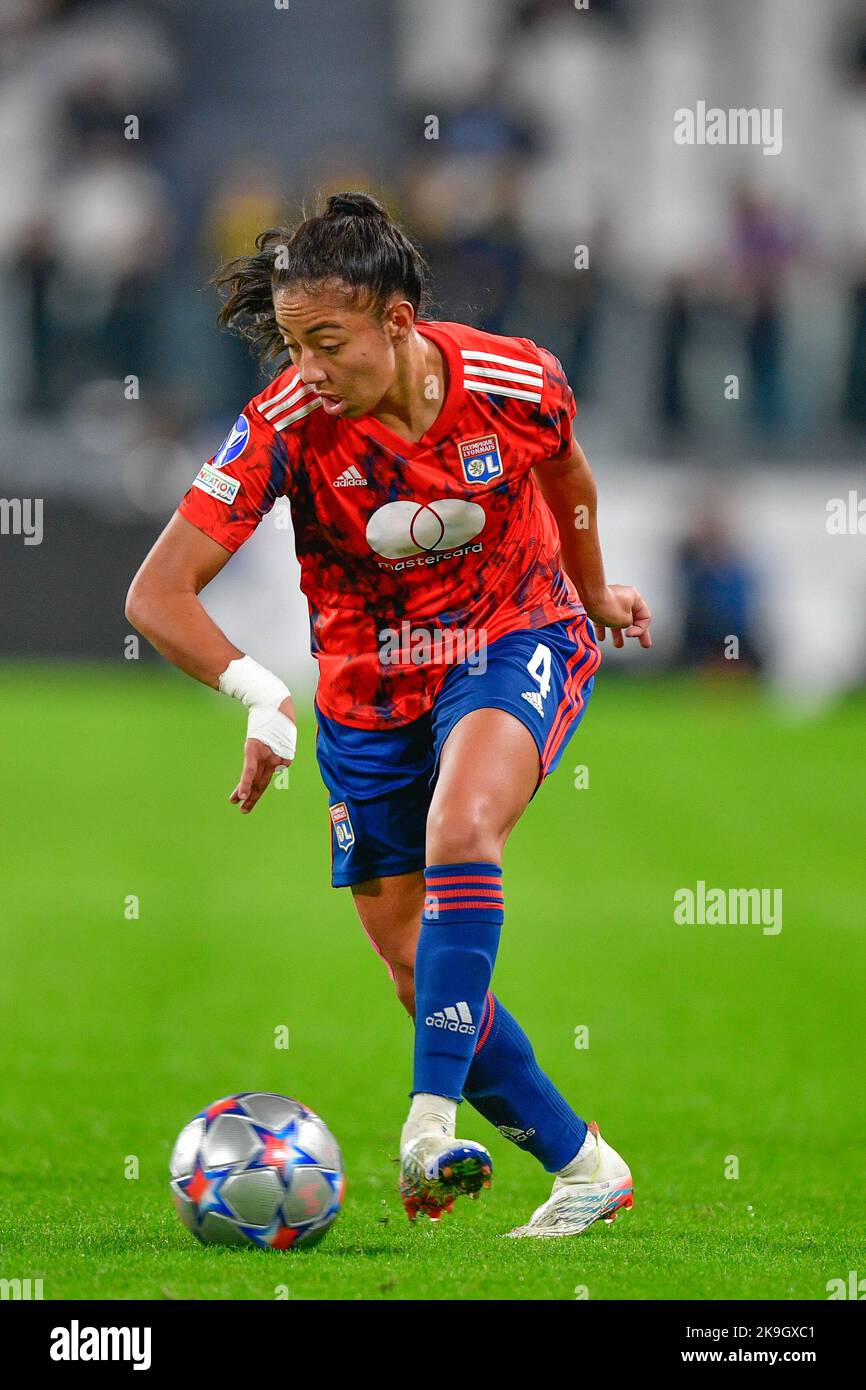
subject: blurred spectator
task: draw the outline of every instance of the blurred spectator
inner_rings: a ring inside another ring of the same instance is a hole
[[[683,626],[679,662],[686,667],[705,666],[738,671],[760,669],[761,661],[752,639],[756,590],[756,581],[750,567],[738,551],[716,506],[706,506],[695,519],[677,554],[677,567],[683,616]]]
[[[162,177],[134,153],[122,137],[96,134],[83,141],[75,159],[53,185],[38,236],[33,237],[21,261],[31,286],[30,304],[34,370],[30,388],[31,408],[50,410],[63,403],[78,385],[97,375],[144,377],[150,369],[154,323],[153,307],[170,246],[170,209]]]
[[[749,399],[752,416],[758,426],[769,430],[783,422],[786,409],[784,376],[786,288],[790,269],[807,246],[803,220],[795,216],[777,200],[744,185],[736,191],[733,210],[732,247],[735,270],[739,278],[739,293],[744,315],[745,356],[749,375]]]
[[[521,202],[523,169],[537,147],[537,135],[531,123],[507,108],[501,97],[501,73],[492,68],[482,86],[463,105],[440,113],[438,139],[426,141],[414,164],[407,189],[408,214],[436,272],[437,292],[443,318],[466,318],[489,332],[505,332],[508,310],[519,294],[528,252],[515,220],[515,208]],[[420,115],[416,116],[415,129],[424,129]]]
[[[690,416],[684,382],[685,362],[692,320],[688,287],[684,278],[674,277],[669,282],[666,295],[660,310],[659,341],[659,361],[660,375],[657,398],[660,418],[665,427],[676,430],[686,425]]]
[[[820,22],[806,0],[785,0],[800,23],[783,23],[780,0],[735,0],[737,23],[721,20],[714,0],[593,0],[584,12],[568,0],[369,0],[380,20],[395,18],[393,68],[406,119],[394,122],[392,93],[370,117],[372,139],[349,127],[336,150],[332,114],[342,90],[351,107],[352,71],[335,71],[324,18],[305,22],[302,60],[285,43],[300,31],[262,6],[244,9],[241,50],[229,0],[178,8],[170,0],[0,0],[0,156],[11,195],[0,203],[0,384],[4,406],[51,412],[91,377],[162,373],[161,387],[178,377],[203,413],[258,390],[263,378],[241,342],[215,333],[206,283],[216,264],[251,246],[256,233],[331,186],[390,188],[432,262],[440,312],[497,332],[527,334],[559,351],[579,399],[591,402],[613,448],[657,451],[685,428],[694,461],[710,461],[720,435],[756,456],[804,398],[815,427],[809,446],[829,455],[841,439],[830,412],[842,416],[854,448],[866,426],[866,176],[859,171],[866,148],[866,16],[862,2],[824,0]],[[777,161],[752,148],[682,149],[672,143],[673,106],[697,93],[747,106],[765,89],[785,94],[785,150]],[[806,360],[811,326],[806,283],[812,226],[820,236],[829,285],[821,342],[834,382],[815,385]],[[715,410],[711,385],[733,368],[744,374],[743,409]],[[299,62],[335,77],[333,92],[283,86]],[[832,135],[835,153],[812,181],[804,175],[813,152]],[[439,138],[407,141],[433,114]],[[589,247],[589,269],[572,266],[577,244]],[[130,115],[140,121],[141,139],[122,139]],[[261,128],[264,107],[275,114],[270,140]],[[725,189],[738,189],[727,229]],[[249,82],[247,56],[256,57],[258,82]],[[808,58],[808,86],[798,76]]]
[[[208,278],[228,260],[255,251],[255,239],[261,231],[282,224],[287,218],[285,183],[280,170],[264,156],[251,152],[249,159],[234,162],[220,172],[217,184],[203,214],[199,237],[204,277]],[[252,356],[247,343],[235,334],[221,334],[219,352],[225,367],[224,389],[229,399],[243,402],[262,389],[263,382],[259,366]]]
[[[849,339],[843,411],[845,419],[854,426],[866,427],[866,269],[862,278],[851,287],[849,305]]]
[[[176,75],[176,63],[158,22],[146,6],[130,3],[83,3],[77,0],[29,0],[25,11],[17,0],[6,0],[0,15],[0,32],[4,39],[0,86],[0,147],[5,177],[13,182],[17,195],[0,205],[0,273],[13,274],[19,291],[0,325],[0,334],[19,345],[18,375],[23,403],[36,411],[52,410],[94,374],[141,374],[149,364],[148,339],[154,327],[154,291],[165,265],[171,222],[166,184],[152,163],[159,116],[170,97]]]
[[[548,20],[561,16],[565,7],[562,0],[519,0],[514,13],[513,23],[515,28],[527,30]],[[630,21],[635,7],[635,0],[589,0],[585,14],[593,20],[603,19],[608,22],[614,22],[624,25]],[[573,0],[567,0],[568,4],[574,9]]]
[[[851,23],[843,31],[838,53],[839,69],[845,83],[843,101],[853,137],[851,186],[853,236],[852,255],[854,268],[848,306],[848,338],[842,412],[846,421],[854,427],[866,428],[866,162],[866,31],[866,8],[861,3],[851,15]]]

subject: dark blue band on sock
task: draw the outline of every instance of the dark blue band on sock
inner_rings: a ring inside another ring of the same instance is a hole
[[[432,866],[425,870],[427,893],[415,961],[415,1062],[412,1094],[427,1092],[459,1100],[479,1037],[485,1005],[504,917],[501,866],[489,863],[462,863]]]
[[[586,1136],[587,1126],[566,1101],[539,1066],[528,1038],[518,1023],[497,998],[490,994],[488,1001],[490,1015],[483,1024],[482,1036],[468,1072],[463,1093],[466,1099],[507,1138],[539,1159],[547,1171],[555,1172],[566,1165],[577,1154]]]

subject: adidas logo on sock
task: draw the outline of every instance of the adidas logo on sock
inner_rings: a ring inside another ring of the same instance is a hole
[[[466,1002],[462,1001],[452,1006],[447,1006],[442,1010],[438,1010],[425,1018],[426,1025],[468,1035],[474,1035],[476,1031],[471,1012]]]
[[[522,692],[522,698],[528,701],[539,714],[543,714],[543,709],[542,696],[537,692],[533,691],[531,692]]]
[[[537,1132],[534,1127],[524,1129],[503,1124],[495,1126],[503,1136],[516,1144],[524,1143]]]
[[[353,464],[343,471],[337,478],[332,480],[335,487],[365,486],[368,485],[368,479],[362,475],[358,468]]]

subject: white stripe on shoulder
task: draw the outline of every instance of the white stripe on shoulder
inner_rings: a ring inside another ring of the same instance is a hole
[[[488,394],[509,396],[541,403],[544,383],[544,369],[541,364],[522,358],[514,358],[497,353],[471,349],[462,349],[461,354],[464,360],[464,389]]]
[[[490,394],[514,397],[529,400],[540,403],[542,398],[541,392],[508,387],[488,381],[477,381],[467,378],[463,381],[465,389]]]
[[[493,362],[531,373],[539,378],[543,378],[543,366],[526,359],[516,359],[489,352],[463,349],[461,353],[467,364],[477,362]]]
[[[272,420],[277,416],[284,414],[287,409],[301,401],[304,397],[314,392],[315,388],[302,383],[296,377],[290,384],[271,399],[259,403],[258,409],[266,419]]]
[[[286,385],[279,391],[275,394],[262,401],[258,405],[258,410],[263,411],[269,406],[285,398],[300,382],[299,373],[295,370]]]
[[[302,385],[297,378],[291,384],[271,400],[260,403],[258,407],[264,417],[272,422],[275,429],[279,431],[301,419],[321,405],[321,399],[315,393],[315,387],[308,385]],[[313,395],[315,399],[305,399]]]
[[[467,363],[465,367],[465,377],[480,378],[489,378],[497,380],[510,381],[520,384],[530,386],[536,390],[540,389],[541,383],[538,378],[524,372],[510,371],[499,368],[489,367]]]
[[[318,395],[315,399],[307,401],[291,411],[286,415],[273,419],[274,428],[279,431],[309,414],[322,405],[322,399]],[[284,404],[288,406],[297,400],[297,396]],[[315,388],[304,388],[308,391]]]

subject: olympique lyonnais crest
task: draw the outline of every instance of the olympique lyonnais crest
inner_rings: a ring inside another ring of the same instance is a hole
[[[348,810],[345,802],[340,802],[329,807],[330,816],[335,832],[338,845],[346,853],[355,842],[355,836]]]
[[[503,474],[503,466],[497,434],[492,434],[458,443],[458,447],[464,478],[467,483],[482,485]]]

